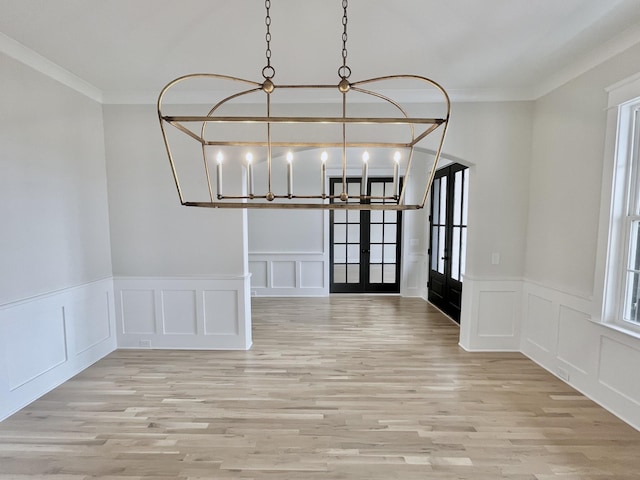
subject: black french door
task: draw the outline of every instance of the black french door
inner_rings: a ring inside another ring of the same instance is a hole
[[[366,210],[330,210],[330,293],[400,293],[401,232],[401,211]],[[393,195],[393,178],[369,178],[367,182],[367,196],[386,196]],[[347,192],[350,198],[346,202],[360,202],[356,197],[360,195],[361,185],[361,178],[351,177],[347,179]],[[339,195],[342,190],[342,178],[330,178],[331,195]],[[372,203],[384,203],[384,200],[371,200]]]
[[[467,235],[468,187],[468,168],[459,164],[452,164],[437,171],[431,190],[430,223],[429,273],[428,294],[428,300],[439,308],[459,323],[460,319],[462,292],[462,279],[465,269],[465,259]]]

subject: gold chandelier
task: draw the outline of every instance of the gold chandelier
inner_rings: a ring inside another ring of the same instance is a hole
[[[226,75],[199,73],[182,76],[167,84],[158,97],[157,110],[165,146],[181,204],[187,206],[218,208],[279,208],[382,210],[406,210],[424,208],[441,153],[450,115],[450,100],[445,90],[433,80],[418,75],[391,75],[354,82],[350,81],[351,70],[347,64],[347,0],[343,0],[342,65],[338,68],[339,83],[332,85],[282,85],[274,83],[275,70],[271,63],[271,0],[266,0],[266,65],[262,70],[263,81],[256,82]],[[410,104],[427,112],[416,115],[375,85],[390,85],[399,93],[398,85],[412,85],[411,93],[426,92],[426,101]],[[175,90],[184,95],[206,92],[220,96],[205,112],[195,112],[196,106],[171,104],[164,98]],[[388,183],[381,191],[368,191],[368,180],[375,176],[384,176]],[[303,179],[297,192],[293,184],[294,177]],[[354,178],[359,181],[356,190],[350,187]],[[426,159],[415,160],[417,151]],[[437,131],[436,139],[426,137]]]

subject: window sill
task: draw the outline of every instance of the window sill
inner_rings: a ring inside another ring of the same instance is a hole
[[[640,340],[640,325],[638,330],[632,327],[626,327],[620,324],[616,323],[600,322],[594,321],[594,323],[630,337]]]

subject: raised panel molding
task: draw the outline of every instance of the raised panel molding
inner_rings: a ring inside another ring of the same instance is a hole
[[[176,334],[193,335],[197,334],[196,290],[161,290],[162,306],[162,332],[165,334]]]
[[[461,321],[460,346],[469,351],[519,351],[520,341],[522,282],[514,280],[504,280],[476,279],[465,276],[463,291]]]
[[[115,277],[114,282],[116,297],[116,316],[118,348],[198,349],[215,350],[245,350],[251,347],[251,311],[249,289],[250,275],[242,276],[129,277]]]
[[[602,385],[623,397],[640,408],[640,370],[637,365],[640,365],[640,350],[631,346],[611,338],[601,337],[601,349],[600,354],[601,360],[598,372],[598,380]],[[622,369],[621,365],[628,367]]]
[[[640,430],[640,370],[636,367],[640,362],[640,339],[629,336],[592,320],[591,312],[596,307],[592,299],[565,292],[525,280],[523,288],[525,299],[534,299],[534,308],[523,307],[523,336],[520,349],[525,355],[634,427]],[[541,323],[546,326],[542,328],[534,328]]]
[[[547,353],[555,353],[555,349],[557,342],[557,314],[554,310],[554,305],[552,301],[529,292],[525,294],[525,301],[526,321],[524,325],[524,329],[526,333],[526,340],[535,347]]]
[[[0,386],[0,420],[22,408],[116,349],[114,296],[112,279],[108,278],[0,306]]]
[[[328,260],[322,252],[316,253],[249,253],[249,268],[251,275],[251,294],[257,296],[329,296],[329,283]]]

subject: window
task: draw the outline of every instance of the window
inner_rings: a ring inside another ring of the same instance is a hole
[[[638,175],[639,159],[638,155],[640,139],[640,99],[630,105],[623,106],[620,113],[626,117],[620,119],[619,125],[628,129],[628,135],[621,135],[626,145],[618,145],[620,153],[631,157],[627,160],[629,184],[626,194],[625,231],[625,243],[623,251],[626,253],[624,277],[625,290],[623,302],[622,315],[623,320],[638,325],[640,324],[640,281],[640,175]]]
[[[614,162],[612,170],[612,179],[606,276],[604,298],[603,318],[605,322],[631,332],[640,333],[640,97],[617,105],[617,117]]]

